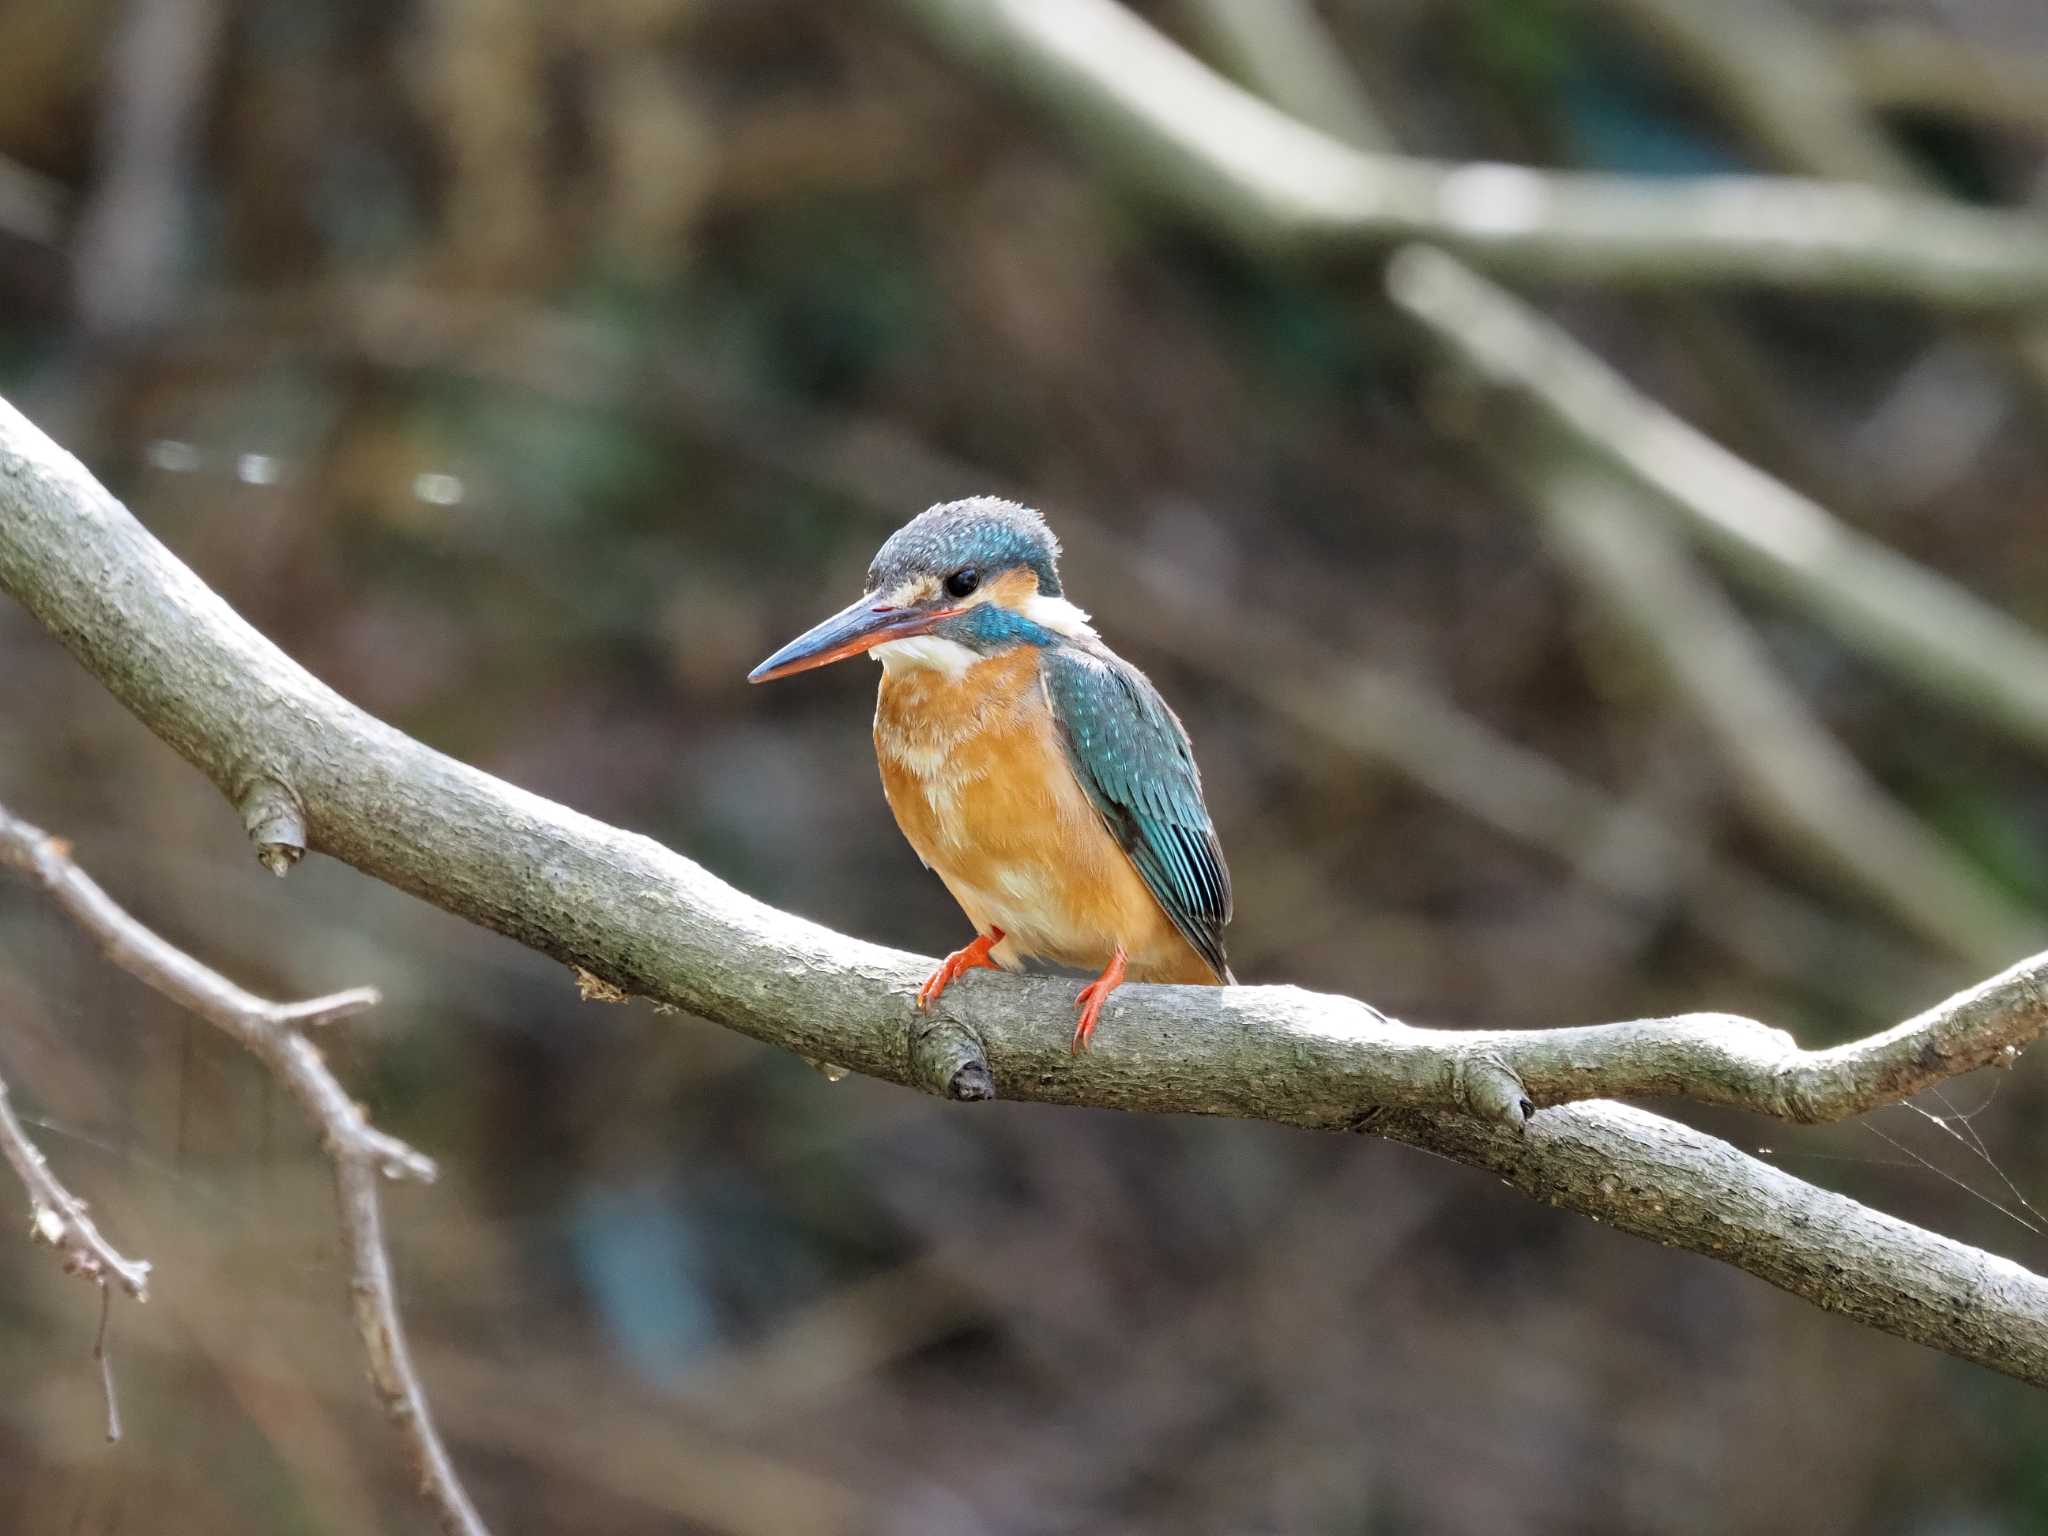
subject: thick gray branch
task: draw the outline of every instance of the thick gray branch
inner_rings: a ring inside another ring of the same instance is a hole
[[[1544,1198],[1736,1263],[1825,1306],[2030,1380],[2048,1384],[2048,1281],[1745,1161],[1722,1143],[1613,1105],[1583,1105],[1521,1125],[1529,1108],[1596,1096],[1679,1095],[1798,1120],[1846,1116],[2012,1054],[2048,1026],[2048,955],[1876,1037],[1830,1051],[1800,1052],[1784,1034],[1748,1020],[1712,1014],[1556,1031],[1451,1033],[1409,1027],[1352,1000],[1285,988],[1124,988],[1094,1049],[1077,1060],[1066,1051],[1072,985],[1043,979],[972,976],[952,989],[937,1020],[918,1015],[911,998],[930,962],[843,936],[752,900],[668,849],[523,792],[422,746],[350,705],[286,658],[135,522],[76,462],[0,401],[0,580],[125,703],[231,796],[257,776],[287,787],[305,814],[308,845],[630,991],[682,1007],[804,1056],[939,1094],[1253,1117],[1320,1129],[1370,1128],[1509,1175]],[[1863,1232],[1853,1254],[1833,1248]]]
[[[1522,1138],[1467,1117],[1421,1112],[1393,1112],[1370,1127],[1376,1132],[1495,1172],[1526,1196],[1589,1214],[1624,1231],[1723,1259],[1823,1308],[1877,1328],[1941,1347],[2038,1384],[2048,1383],[2048,1331],[2038,1305],[2043,1280],[2018,1265],[1941,1237],[1812,1186],[1703,1133],[1621,1104],[1581,1104],[1540,1115]]]
[[[1323,255],[1379,250],[1406,240],[1424,240],[1507,271],[1580,280],[1656,283],[1738,282],[1909,298],[1963,311],[2033,305],[2048,297],[2048,226],[2031,216],[1977,211],[1870,187],[1740,176],[1671,180],[1544,172],[1511,165],[1457,165],[1353,149],[1275,110],[1206,68],[1113,0],[895,0],[925,29],[979,69],[1004,80],[1086,134],[1139,185],[1217,221],[1253,245]]]

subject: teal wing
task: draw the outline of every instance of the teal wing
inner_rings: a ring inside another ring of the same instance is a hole
[[[1180,933],[1225,981],[1229,979],[1222,932],[1232,913],[1229,873],[1205,805],[1190,743],[1179,721],[1144,674],[1110,653],[1062,647],[1047,651],[1042,667],[1046,693],[1070,763],[1083,790]]]

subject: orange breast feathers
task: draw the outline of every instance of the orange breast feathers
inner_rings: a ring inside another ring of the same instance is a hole
[[[899,826],[924,863],[938,874],[980,933],[999,926],[1007,936],[992,955],[1010,969],[1026,956],[1095,971],[1122,945],[1133,980],[1213,984],[1219,979],[1176,929],[1088,801],[1069,765],[1038,674],[1038,652],[1027,646],[955,672],[933,666],[884,671],[875,720],[875,741],[884,789]]]

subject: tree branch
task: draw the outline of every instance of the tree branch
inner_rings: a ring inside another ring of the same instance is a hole
[[[41,245],[55,245],[62,236],[66,213],[66,196],[59,184],[7,157],[0,156],[0,231],[21,240]]]
[[[379,1178],[432,1180],[437,1170],[425,1156],[373,1127],[301,1031],[364,1011],[379,1001],[373,989],[357,988],[302,1002],[278,1004],[256,997],[173,946],[125,911],[71,860],[67,846],[0,808],[0,860],[36,882],[99,946],[111,961],[163,995],[218,1028],[249,1050],[296,1099],[319,1134],[333,1167],[357,1327],[369,1355],[372,1382],[388,1416],[404,1438],[420,1485],[449,1536],[488,1536],[438,1436],[404,1337],[382,1224]],[[0,1143],[37,1201],[39,1231],[101,1277],[111,1271],[140,1300],[148,1267],[125,1261],[99,1238],[78,1201],[57,1185],[21,1132],[0,1087]]]
[[[1628,905],[1645,922],[1672,906],[1704,936],[1762,975],[1810,987],[1812,949],[1821,945],[1843,957],[1824,985],[1851,1003],[1885,1008],[1925,965],[1892,939],[1831,917],[1642,807],[1509,738],[1435,691],[1344,648],[1281,610],[1229,593],[1242,622],[1226,630],[1213,622],[1223,595],[1205,573],[1132,547],[1070,501],[1060,513],[1061,538],[1078,568],[1127,569],[1141,580],[1118,610],[1119,633],[1160,647],[1307,739],[1321,740],[1353,762],[1384,769],[1504,837],[1562,861],[1575,878]],[[317,323],[300,314],[300,301],[187,306],[174,354],[184,364],[204,350],[214,366],[234,370],[251,346],[271,357],[286,342],[311,358],[410,371],[428,370],[639,421],[662,432],[689,431],[759,473],[803,485],[868,509],[881,533],[901,519],[903,510],[997,478],[983,466],[940,452],[882,419],[781,408],[729,393],[674,347],[655,346],[659,359],[614,346],[583,322],[544,313],[482,316],[459,294],[386,287],[323,297]],[[1011,478],[1009,488],[1025,501],[1052,502]]]
[[[1952,582],[1887,549],[1647,400],[1586,349],[1513,299],[1425,251],[1389,270],[1396,303],[1454,339],[1474,367],[1553,427],[1579,438],[1643,499],[1745,575],[1820,616],[1841,636],[1927,691],[1952,698],[2039,750],[2048,751],[2048,642]],[[1311,181],[1325,202],[1352,205],[1354,238],[1390,238],[1402,182],[1426,163],[1364,154],[1329,139],[1222,80],[1111,0],[895,0],[936,36],[1101,141],[1115,159],[1225,229],[1263,247],[1299,238],[1305,223],[1328,235],[1343,220],[1304,213]],[[1407,220],[1414,236],[1479,263],[1540,272],[1588,231],[1559,216],[1570,200],[1552,200],[1552,184],[1594,182],[1618,209],[1641,197],[1620,224],[1712,258],[1707,269],[1676,262],[1666,276],[1739,275],[1743,264],[1717,265],[1752,241],[1779,252],[1789,229],[1831,225],[1853,244],[1867,237],[1901,255],[1958,210],[1931,199],[1893,205],[1893,194],[1869,188],[1727,177],[1694,184],[1658,182],[1641,191],[1623,178],[1553,178],[1511,167],[1467,166],[1461,171],[1429,166],[1437,204],[1487,210],[1477,221],[1440,217]],[[1882,231],[1835,198],[1913,211]],[[1651,276],[1606,264],[1621,255],[1600,244],[1585,277]],[[1764,262],[1746,269],[1754,281],[1820,282],[1819,270],[1792,277]],[[1727,195],[1730,227],[1698,230],[1696,214]],[[2039,230],[2022,240],[2048,259]],[[1800,236],[1801,261],[1821,251]]]
[[[2040,304],[2048,295],[2048,226],[2030,215],[1976,211],[1869,187],[1745,176],[1666,180],[1549,172],[1502,164],[1457,165],[1351,148],[1277,111],[1207,69],[1113,0],[895,0],[925,30],[982,71],[1006,81],[1088,135],[1144,188],[1217,221],[1253,246],[1334,257],[1421,239],[1499,269],[1571,280],[1655,283],[1735,282],[1887,296],[1976,311]]]
[[[66,1272],[82,1275],[105,1289],[112,1281],[137,1301],[147,1300],[149,1262],[127,1259],[104,1238],[87,1212],[86,1203],[73,1194],[50,1172],[45,1155],[35,1146],[13,1110],[5,1083],[0,1081],[0,1151],[26,1189],[31,1199],[31,1237],[58,1250]]]
[[[1659,42],[1707,87],[1714,102],[1785,168],[1800,174],[1869,183],[1899,192],[1942,197],[1941,183],[1907,156],[1868,107],[1850,74],[1838,32],[1784,0],[1731,0],[1707,9],[1682,0],[1607,0],[1607,4]],[[1996,338],[2037,398],[2048,401],[2048,329],[2036,321]],[[1980,449],[2004,416],[2003,410],[1984,419],[1976,440]]]
[[[1758,817],[1823,870],[1877,900],[1909,927],[1957,954],[1988,965],[2038,942],[2039,926],[1978,871],[1889,796],[1815,720],[1781,677],[1739,613],[1693,565],[1675,530],[1657,524],[1638,483],[1614,470],[1600,442],[1540,420],[1535,430],[1505,431],[1465,399],[1437,412],[1448,432],[1466,439],[1517,485],[1546,521],[1555,553],[1582,579],[1695,715],[1728,760]],[[1397,300],[1413,285],[1434,283],[1489,295],[1490,305],[1423,305],[1415,311],[1436,323],[1438,344],[1459,358],[1473,343],[1449,334],[1440,314],[1506,316],[1535,331],[1547,328],[1541,315],[1446,254],[1423,250],[1398,257],[1389,279]],[[1303,114],[1329,99],[1333,87],[1283,57],[1261,57],[1260,83],[1284,108]],[[1686,44],[1722,57],[1714,23],[1703,24],[1675,0],[1615,0],[1671,27]],[[1818,48],[1797,22],[1758,0],[1746,0],[1766,33],[1785,32],[1788,53]],[[1785,109],[1787,135],[1842,109],[1830,99]],[[1252,26],[1231,0],[1202,0],[1223,21]],[[1294,0],[1274,0],[1259,14],[1269,20],[1301,13]],[[1824,164],[1815,168],[1860,175],[1874,164]]]
[[[1641,507],[1641,495],[1576,438],[1501,432],[1485,410],[1462,413],[1453,407],[1450,431],[1468,438],[1543,519],[1555,555],[1584,582],[1642,658],[1687,705],[1732,771],[1754,816],[1812,866],[1888,910],[1906,927],[1973,963],[1990,964],[2048,939],[2038,918],[1902,805],[1816,720],[1732,602],[1698,567],[1678,533]]]
[[[1755,1163],[1717,1140],[1619,1106],[1584,1104],[1522,1123],[1532,1108],[1602,1095],[1676,1094],[1802,1121],[1847,1116],[2012,1054],[2048,1027],[2048,956],[2040,957],[1877,1037],[1829,1051],[1805,1052],[1758,1022],[1711,1014],[1555,1031],[1458,1033],[1411,1028],[1352,1000],[1281,987],[1217,989],[1134,986],[1119,992],[1096,1050],[1074,1059],[1066,1048],[1071,986],[1039,978],[968,978],[926,1019],[911,999],[930,962],[837,934],[755,901],[649,839],[611,828],[448,759],[356,709],[291,662],[164,549],[70,457],[0,401],[0,580],[132,710],[231,796],[256,776],[287,787],[305,812],[308,845],[630,991],[689,1010],[787,1050],[940,1095],[1244,1116],[1321,1129],[1369,1129],[1500,1173],[1541,1198],[1734,1263],[1831,1309],[2037,1383],[2048,1384],[2048,1281]],[[323,1071],[311,1046],[293,1032],[286,1061]],[[335,1085],[328,1113],[354,1112]]]
[[[1708,8],[1687,5],[1684,0],[1607,0],[1607,8],[1635,25],[1711,88],[1714,105],[1726,112],[1781,163],[1812,175],[1879,185],[1906,192],[1929,192],[1929,182],[1869,114],[1828,27],[1780,0],[1733,0]]]
[[[1944,115],[2030,134],[2048,133],[2048,55],[1998,52],[1934,30],[1902,23],[1878,24],[1848,31],[1841,40],[1843,65],[1868,103],[1877,108]]]
[[[1723,448],[1645,397],[1573,338],[1482,278],[1425,249],[1400,252],[1388,272],[1393,302],[1429,329],[1490,392],[1488,402],[1546,432],[1571,437],[1638,493],[1643,510],[1662,514],[1741,573],[1818,616],[1844,639],[1924,690],[1950,699],[2039,751],[2048,751],[2048,640],[1954,583],[1844,525],[1824,509]]]

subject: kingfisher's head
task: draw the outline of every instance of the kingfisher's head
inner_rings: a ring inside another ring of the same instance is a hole
[[[1021,646],[1048,646],[1091,635],[1087,615],[1064,599],[1057,571],[1058,543],[1037,511],[994,497],[977,497],[933,506],[889,537],[871,564],[864,593],[857,601],[777,651],[748,675],[756,684],[870,651],[889,669],[929,667],[959,675],[979,661]]]

